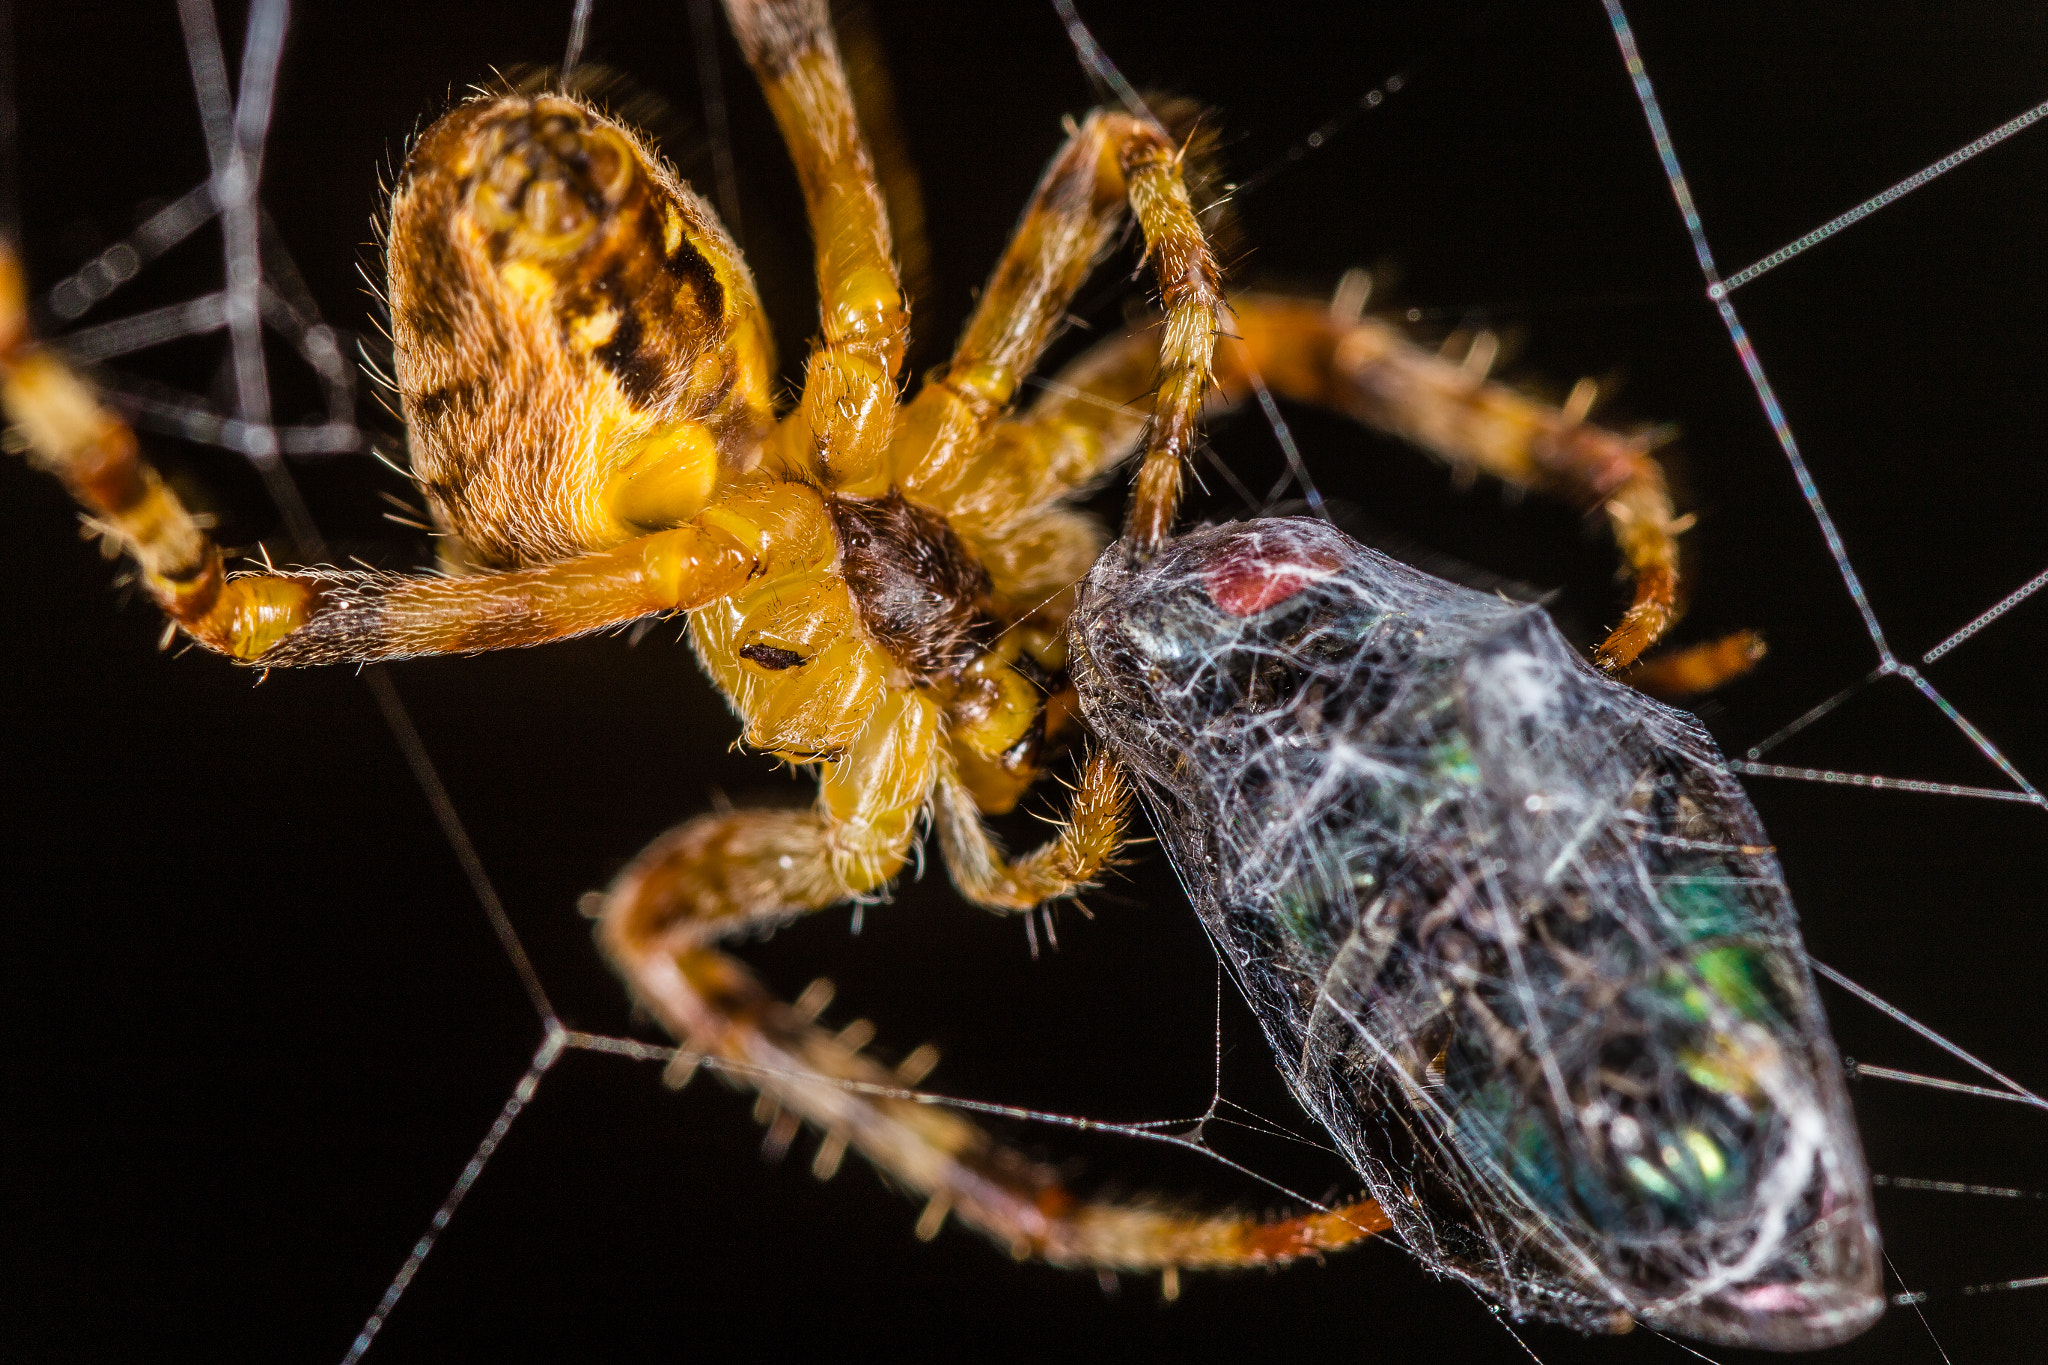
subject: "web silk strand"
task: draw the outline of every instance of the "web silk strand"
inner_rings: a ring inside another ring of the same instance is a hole
[[[1728,295],[1730,290],[1719,274],[1695,200],[1679,162],[1655,89],[1644,66],[1634,32],[1618,0],[1602,0],[1653,140],[1663,171],[1680,211],[1711,300],[1731,340],[1845,586],[1879,658],[1878,675],[1896,673],[1904,677],[2034,804],[2048,806],[2036,789],[1988,738],[1912,668],[1897,660],[1766,375],[1761,360]],[[2035,121],[2039,114],[2015,120],[1965,151],[1971,156]],[[1835,703],[1830,701],[1751,752],[1752,758]]]
[[[569,1044],[569,1035],[557,1025],[550,1028],[529,1066],[444,1199],[343,1358],[343,1365],[357,1365],[374,1341],[464,1199],[521,1114],[534,1097],[543,1078]]]
[[[1846,547],[1812,477],[1756,351],[1725,290],[1691,190],[1679,162],[1659,101],[1640,55],[1635,34],[1618,0],[1602,0],[1651,134],[1663,171],[1680,211],[1709,294],[1793,473],[1804,500],[1818,523],[1831,556],[1882,663],[1894,659],[1879,622],[1847,554]]]

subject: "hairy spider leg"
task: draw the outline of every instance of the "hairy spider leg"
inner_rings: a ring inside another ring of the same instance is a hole
[[[1512,484],[1604,509],[1635,584],[1633,604],[1595,653],[1595,662],[1609,670],[1625,667],[1664,634],[1676,616],[1677,534],[1681,529],[1649,434],[1620,435],[1486,378],[1483,366],[1454,361],[1416,345],[1397,328],[1369,318],[1347,318],[1305,301],[1248,295],[1237,302],[1238,338],[1217,354],[1219,385],[1241,403],[1250,395],[1255,374],[1275,393],[1342,412],[1376,429],[1401,437],[1461,471],[1485,473]]]
[[[97,528],[137,562],[144,587],[186,635],[208,649],[260,667],[373,661],[531,645],[619,625],[652,613],[697,607],[742,585],[755,568],[754,555],[715,517],[543,567],[466,577],[325,570],[226,574],[220,548],[141,454],[133,432],[53,353],[32,343],[25,328],[21,273],[11,249],[0,245],[0,401],[26,441],[29,458],[61,480]]]
[[[1181,153],[1155,121],[1099,110],[1077,128],[1046,170],[952,358],[908,406],[896,450],[899,483],[908,495],[941,511],[978,547],[997,544],[1022,509],[1036,509],[1102,473],[1101,447],[1089,441],[987,439],[1060,324],[1076,291],[1113,242],[1128,209],[1138,221],[1165,306],[1165,339],[1147,359],[1152,421],[1133,505],[1133,533],[1142,547],[1162,539],[1178,496],[1182,462],[1193,447],[1224,297],[1219,271],[1188,198]]]
[[[907,346],[909,319],[893,255],[889,217],[859,122],[824,0],[726,0],[734,33],[766,96],[797,171],[814,240],[822,335],[811,352],[800,406],[782,425],[783,448],[828,487],[853,497],[885,495],[891,483],[885,452],[896,415],[897,375]]]
[[[929,1065],[915,1053],[897,1070],[860,1055],[865,1030],[828,1031],[803,1011],[774,999],[742,964],[711,946],[720,938],[782,921],[882,885],[896,868],[886,858],[855,870],[844,863],[843,822],[828,815],[835,783],[874,783],[896,792],[892,824],[913,825],[923,802],[929,760],[910,770],[893,747],[911,731],[928,750],[934,738],[919,698],[894,692],[892,713],[879,714],[871,728],[879,743],[856,746],[828,777],[816,812],[743,812],[699,818],[662,837],[635,860],[599,899],[600,939],[636,996],[685,1047],[679,1079],[703,1056],[725,1062],[720,1074],[763,1095],[772,1149],[784,1149],[801,1121],[823,1134],[814,1172],[828,1177],[851,1146],[926,1205],[917,1233],[934,1237],[949,1213],[1021,1259],[1113,1269],[1214,1269],[1275,1263],[1338,1248],[1386,1229],[1388,1221],[1371,1201],[1280,1220],[1194,1213],[1143,1204],[1083,1202],[1063,1188],[1054,1171],[1002,1145],[958,1112],[927,1102],[910,1090]]]
[[[832,21],[857,117],[887,209],[899,277],[907,305],[914,311],[917,301],[931,296],[934,287],[922,181],[903,132],[896,91],[877,17],[866,5],[841,6]]]
[[[1129,800],[1129,789],[1109,752],[1098,748],[1084,761],[1075,796],[1055,836],[1037,849],[1014,858],[1008,858],[981,820],[981,810],[971,790],[952,772],[941,775],[935,793],[935,828],[948,870],[962,895],[976,904],[993,909],[1026,913],[1045,903],[1070,896],[1095,880],[1121,844]]]
[[[1007,418],[1023,380],[1064,324],[1074,295],[1117,240],[1126,222],[1130,195],[1121,151],[1134,137],[1150,147],[1156,131],[1125,113],[1096,110],[1078,126],[1047,167],[949,362],[934,373],[906,406],[892,453],[899,485],[908,497],[942,512],[986,565],[998,593],[1015,603],[1034,605],[1063,592],[1092,565],[1106,539],[1095,520],[1052,503],[1097,478],[1133,451],[1151,414],[1150,397],[1160,378],[1157,353],[1131,357],[1125,372],[1100,377],[1106,397],[1050,393],[1023,419]],[[1064,374],[1066,391],[1089,382]]]
[[[1248,293],[1230,300],[1235,332],[1215,349],[1211,412],[1233,408],[1252,398],[1255,376],[1278,396],[1330,409],[1413,444],[1462,472],[1488,474],[1510,484],[1603,509],[1635,582],[1634,601],[1596,652],[1596,662],[1610,670],[1626,667],[1667,631],[1677,615],[1677,537],[1688,521],[1675,515],[1651,434],[1620,434],[1584,420],[1583,409],[1551,406],[1485,376],[1482,368],[1453,361],[1411,342],[1398,328],[1367,318],[1348,317],[1312,301]],[[1087,375],[1129,376],[1161,345],[1156,326],[1107,340],[1083,355],[1074,368]],[[1742,652],[1730,645],[1723,661],[1736,661]],[[1117,397],[1112,385],[1099,388],[1103,400]]]
[[[1751,671],[1767,652],[1764,640],[1752,630],[1738,630],[1719,639],[1679,648],[1640,661],[1618,674],[1621,681],[1660,700],[1678,700],[1709,692]]]
[[[894,449],[898,485],[906,495],[939,511],[972,543],[995,542],[1018,513],[1060,496],[1098,471],[1092,463],[1080,471],[1051,463],[1054,457],[1080,453],[1047,446],[1028,450],[994,449],[985,438],[1011,408],[1024,378],[1065,322],[1073,297],[1115,243],[1127,219],[1129,195],[1119,152],[1132,138],[1151,139],[1151,127],[1125,114],[1097,110],[1073,131],[1042,175],[947,364],[934,371],[905,409]],[[1145,365],[1144,379],[1157,380],[1156,359]]]
[[[1160,374],[1145,451],[1126,512],[1124,532],[1136,560],[1148,560],[1166,540],[1180,500],[1185,463],[1195,446],[1217,338],[1227,309],[1219,271],[1191,207],[1177,158],[1162,142],[1147,146],[1134,142],[1126,146],[1122,159],[1132,203],[1159,279],[1164,312],[1158,358]]]

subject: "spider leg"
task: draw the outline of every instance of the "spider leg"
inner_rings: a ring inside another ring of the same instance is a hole
[[[933,286],[922,184],[901,127],[896,90],[875,13],[866,5],[840,5],[832,20],[846,69],[850,91],[887,209],[899,274],[908,306],[930,296]]]
[[[974,795],[951,774],[941,776],[936,790],[935,825],[945,862],[957,888],[966,899],[990,909],[1025,912],[1047,902],[1069,897],[1094,882],[1122,842],[1129,801],[1129,788],[1106,750],[1097,750],[1083,763],[1079,786],[1065,818],[1059,822],[1056,835],[1035,850],[1013,857],[1006,856],[984,825]]]
[[[782,1147],[801,1121],[825,1134],[816,1169],[828,1175],[848,1147],[859,1151],[906,1191],[926,1202],[918,1233],[932,1237],[949,1213],[1019,1257],[1114,1269],[1217,1268],[1270,1263],[1341,1247],[1389,1226],[1370,1201],[1274,1220],[1183,1212],[1162,1206],[1082,1202],[1062,1188],[1054,1171],[999,1144],[978,1125],[910,1089],[928,1068],[928,1052],[893,1070],[861,1054],[859,1031],[832,1032],[812,1022],[812,1013],[777,1000],[743,964],[713,947],[719,938],[770,925],[882,887],[904,861],[937,757],[933,714],[918,698],[896,694],[825,782],[817,808],[807,812],[746,811],[698,818],[656,841],[597,900],[601,942],[634,993],[683,1047],[681,1075],[699,1058],[715,1059],[723,1075],[759,1091],[777,1121],[770,1143]]]
[[[1767,647],[1761,637],[1749,630],[1740,630],[1718,639],[1669,651],[1639,661],[1618,674],[1621,681],[1660,700],[1675,701],[1710,692],[1750,672],[1765,655]]]
[[[1124,165],[1133,203],[1160,281],[1164,315],[1159,357],[1160,374],[1144,456],[1126,512],[1124,533],[1136,558],[1149,558],[1165,540],[1179,503],[1186,459],[1194,450],[1218,332],[1227,309],[1218,269],[1191,208],[1177,159],[1163,147],[1124,151]]]
[[[834,490],[856,496],[880,496],[890,487],[885,451],[895,416],[897,375],[907,342],[909,321],[893,256],[890,224],[872,159],[861,134],[849,85],[824,0],[727,0],[726,8],[737,39],[766,96],[797,169],[815,244],[822,331],[810,357],[801,405],[785,424],[786,449]]]
[[[619,547],[531,569],[464,577],[315,570],[227,578],[215,605],[200,616],[177,616],[180,626],[202,645],[260,667],[370,662],[531,646],[618,626],[649,615],[696,609],[743,586],[757,560],[728,530],[716,524],[692,524],[632,540]]]
[[[1073,132],[1043,174],[948,363],[933,373],[906,407],[893,453],[899,485],[906,494],[943,513],[956,528],[994,528],[1019,508],[1038,504],[1077,479],[1062,476],[1062,464],[1079,454],[1048,443],[1021,450],[991,451],[983,439],[1010,406],[1020,384],[1063,324],[1074,295],[1115,242],[1127,219],[1129,196],[1118,153],[1123,142],[1144,125],[1126,115],[1096,110]],[[1157,377],[1157,356],[1146,357],[1134,391],[1147,392]]]
[[[1141,518],[1140,539],[1161,537],[1177,496],[1181,461],[1192,445],[1223,300],[1219,273],[1187,196],[1179,152],[1156,124],[1118,112],[1096,111],[1076,130],[1044,175],[951,360],[907,406],[894,455],[900,485],[908,495],[936,509],[977,542],[998,540],[1008,521],[1092,478],[1107,467],[1104,450],[1121,448],[1156,412],[1134,512]],[[1109,376],[1116,396],[1104,414],[1076,409],[1073,422],[1056,431],[1002,425],[1009,439],[987,439],[1066,315],[1068,304],[1125,222],[1127,207],[1137,218],[1167,307],[1166,344],[1155,348],[1134,374]],[[1156,401],[1125,409],[1122,404],[1145,395]]]
[[[1024,413],[993,422],[971,455],[952,463],[947,496],[955,506],[948,521],[974,548],[1001,595],[1020,606],[1045,602],[1083,577],[1108,540],[1096,518],[1063,507],[1056,501],[1106,474],[1138,448],[1150,418],[1158,368],[1156,351],[1096,346],[1061,371]],[[931,402],[929,385],[911,406]]]
[[[1251,396],[1255,374],[1276,394],[1327,407],[1410,442],[1458,469],[1487,473],[1508,483],[1603,508],[1634,582],[1634,602],[1595,653],[1595,661],[1609,671],[1625,667],[1665,633],[1677,616],[1677,536],[1684,524],[1675,516],[1662,468],[1652,454],[1653,438],[1649,434],[1621,435],[1583,420],[1583,405],[1559,409],[1485,377],[1482,368],[1454,361],[1414,343],[1399,329],[1369,318],[1348,318],[1313,302],[1252,295],[1236,301],[1238,339],[1217,352],[1219,385],[1238,403]]]
[[[529,645],[617,625],[652,613],[695,608],[743,585],[756,566],[758,554],[713,517],[545,567],[460,578],[325,570],[227,575],[219,547],[141,454],[135,436],[58,357],[29,342],[19,320],[20,277],[12,255],[0,249],[0,405],[25,440],[30,460],[62,480],[97,528],[137,562],[146,589],[185,634],[209,649],[261,666],[368,661]]]
[[[1687,520],[1676,516],[1650,434],[1622,435],[1586,421],[1582,405],[1550,406],[1412,342],[1399,329],[1372,319],[1343,316],[1317,301],[1251,294],[1232,299],[1235,333],[1216,346],[1210,408],[1216,412],[1247,402],[1255,392],[1254,375],[1278,396],[1331,409],[1402,439],[1458,469],[1603,509],[1635,584],[1632,605],[1595,654],[1597,663],[1610,670],[1626,667],[1666,632],[1677,616],[1677,538]],[[1156,327],[1105,341],[1079,358],[1053,390],[1086,393],[1034,413],[998,439],[1021,444],[1067,441],[1066,429],[1092,420],[1104,439],[1099,458],[1111,463],[1128,452],[1114,443],[1129,431],[1107,416],[1089,418],[1090,407],[1108,413],[1126,382],[1161,345]]]

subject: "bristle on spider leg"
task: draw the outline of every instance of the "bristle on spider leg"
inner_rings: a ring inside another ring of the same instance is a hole
[[[1160,1287],[1161,1297],[1164,1302],[1173,1303],[1180,1297],[1181,1287],[1179,1267],[1170,1265],[1161,1270]]]
[[[776,1115],[763,1139],[763,1156],[772,1163],[778,1163],[785,1158],[801,1127],[803,1121],[795,1111],[784,1109]]]
[[[1357,323],[1363,316],[1372,294],[1374,283],[1371,273],[1357,266],[1345,271],[1334,290],[1329,306],[1332,317],[1342,324],[1349,325]]]
[[[1467,377],[1475,382],[1484,381],[1490,373],[1500,353],[1500,337],[1491,330],[1482,330],[1475,336],[1462,361],[1462,367]]]
[[[1598,399],[1600,388],[1599,382],[1589,377],[1582,377],[1575,384],[1562,405],[1561,414],[1568,423],[1577,424],[1586,420]]]
[[[664,1069],[662,1078],[665,1085],[672,1090],[680,1090],[688,1086],[698,1073],[704,1060],[702,1054],[686,1051],[678,1051]]]
[[[858,1053],[872,1041],[877,1031],[875,1025],[867,1019],[856,1019],[841,1030],[835,1036],[835,1041],[850,1052]]]
[[[821,1182],[829,1181],[838,1173],[848,1147],[848,1138],[843,1132],[829,1131],[824,1136],[812,1162],[811,1171],[815,1178]]]
[[[914,1235],[921,1241],[931,1241],[938,1235],[951,1211],[950,1201],[941,1193],[932,1197],[921,1212],[914,1228]]]
[[[752,1109],[752,1118],[757,1124],[766,1125],[773,1123],[782,1111],[780,1101],[770,1092],[763,1090],[758,1093]]]
[[[791,1009],[800,1020],[807,1023],[815,1021],[828,1006],[836,993],[836,985],[828,978],[820,977],[810,982],[792,1004]]]
[[[940,1050],[929,1042],[917,1047],[900,1062],[895,1069],[896,1078],[907,1087],[914,1087],[923,1081],[936,1067],[940,1059]]]

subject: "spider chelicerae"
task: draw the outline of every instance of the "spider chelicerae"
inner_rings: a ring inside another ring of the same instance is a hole
[[[822,334],[799,405],[777,419],[768,342],[743,264],[711,214],[631,133],[572,96],[503,96],[462,105],[415,146],[393,204],[389,292],[415,473],[445,536],[447,578],[304,571],[226,576],[217,549],[137,456],[131,437],[52,359],[13,335],[7,393],[34,450],[136,557],[150,590],[194,640],[259,667],[458,652],[535,643],[685,609],[707,666],[746,720],[749,744],[822,773],[820,806],[808,814],[742,813],[694,822],[654,846],[603,898],[606,945],[637,996],[693,1050],[749,1067],[782,1127],[819,1126],[821,1170],[853,1146],[926,1200],[928,1229],[951,1213],[1014,1250],[1066,1263],[1166,1269],[1256,1263],[1344,1244],[1380,1224],[1365,1205],[1267,1221],[1072,1201],[1047,1169],[1007,1154],[958,1117],[846,1087],[914,1081],[920,1064],[885,1069],[768,995],[710,944],[717,936],[882,891],[903,866],[928,810],[960,889],[979,904],[1020,911],[1087,886],[1114,853],[1123,802],[1114,765],[1090,757],[1066,828],[1042,850],[1011,859],[987,838],[980,817],[1012,808],[1072,728],[1063,679],[1063,594],[1100,551],[1104,537],[1064,503],[1144,445],[1131,531],[1141,554],[1166,536],[1198,417],[1212,392],[1243,402],[1256,373],[1278,394],[1351,411],[1474,469],[1607,506],[1637,575],[1638,601],[1603,658],[1625,664],[1662,630],[1671,610],[1674,517],[1646,443],[1587,425],[1584,398],[1554,410],[1486,382],[1483,348],[1444,361],[1340,307],[1294,299],[1225,296],[1182,182],[1180,141],[1140,113],[1093,114],[1052,165],[950,366],[903,404],[896,397],[906,327],[888,230],[819,5],[735,5],[735,23],[797,159],[821,252]],[[1160,281],[1165,322],[1092,351],[1021,411],[1016,394],[1080,282],[1121,232],[1131,206]]]

